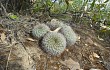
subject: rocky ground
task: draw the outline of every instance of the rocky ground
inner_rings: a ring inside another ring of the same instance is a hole
[[[65,50],[61,55],[57,56],[52,56],[45,53],[40,47],[38,43],[39,43],[39,40],[33,38],[31,32],[32,28],[36,25],[41,23],[43,23],[38,21],[40,20],[30,17],[26,17],[22,16],[19,20],[14,20],[6,18],[0,18],[0,70],[110,70],[110,44],[106,43],[103,39],[99,38],[96,32],[93,27],[91,27],[87,24],[80,23],[78,24],[72,21],[67,22],[66,24],[70,25],[78,36],[78,39],[76,43],[72,46],[66,49]]]

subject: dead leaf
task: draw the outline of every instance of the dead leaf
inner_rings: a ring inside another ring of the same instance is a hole
[[[25,38],[29,41],[36,41],[34,39],[30,38]]]
[[[6,36],[4,32],[2,33],[1,34],[1,41],[4,42],[5,42]]]
[[[85,44],[85,46],[88,46],[88,44]]]
[[[104,39],[100,38],[98,34],[98,39],[102,41],[104,41]]]
[[[92,68],[89,70],[102,70],[100,69],[96,69]]]
[[[97,53],[93,52],[89,57],[91,61],[94,61],[94,58],[100,58],[100,57]]]
[[[98,58],[100,58],[100,56],[96,53],[93,52],[93,57]]]
[[[68,67],[72,70],[76,70],[81,68],[80,67],[79,63],[74,61],[70,58],[69,59],[64,61],[60,61],[61,63]]]

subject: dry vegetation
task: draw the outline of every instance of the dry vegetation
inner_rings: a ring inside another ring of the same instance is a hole
[[[92,28],[85,24],[75,24],[71,21],[68,21],[71,23],[66,23],[70,25],[77,34],[78,38],[78,41],[72,46],[66,49],[65,50],[61,55],[57,56],[52,56],[45,53],[38,44],[39,40],[33,38],[31,34],[32,27],[43,22],[39,22],[38,19],[35,19],[31,17],[26,17],[22,16],[19,21],[17,19],[17,21],[5,18],[0,18],[0,56],[0,70],[72,70],[81,69],[88,70],[92,68],[96,69],[105,70],[110,69],[110,44],[108,44],[105,42],[100,40],[97,36],[96,32]]]
[[[102,23],[100,18],[99,20],[99,18],[101,14],[101,10],[95,9],[89,12],[93,14],[89,17],[87,12],[82,10],[85,6],[84,5],[80,11],[74,11],[71,7],[69,8],[69,0],[65,0],[61,2],[65,4],[64,7],[57,7],[61,5],[57,4],[55,5],[57,6],[52,8],[55,2],[48,1],[46,0],[47,2],[44,1],[40,3],[40,4],[36,2],[36,6],[34,8],[31,4],[35,4],[34,0],[1,0],[0,3],[0,70],[110,70],[110,33],[105,33],[105,35],[103,34],[104,33],[99,31],[101,22],[103,25],[104,24],[107,23],[107,26],[109,22],[108,20],[109,18],[108,13],[102,18],[108,17],[107,21],[104,20],[104,23]],[[78,39],[76,43],[70,47],[66,48],[64,52],[61,55],[55,56],[50,55],[43,51],[40,45],[41,44],[39,40],[34,38],[32,35],[32,30],[34,26],[43,23],[45,23],[51,20],[52,18],[56,18],[63,21],[66,24],[72,27],[72,28],[75,32],[77,35]],[[55,14],[51,14],[51,8],[56,13],[60,12],[66,14]],[[104,35],[103,39],[99,37],[99,33],[100,34]],[[92,8],[96,5],[93,3],[91,4],[93,4]],[[103,8],[101,6],[100,8],[98,4],[99,9]],[[74,3],[70,0],[71,4]],[[48,3],[52,3],[49,6]],[[79,10],[79,7],[75,9]],[[75,3],[77,5],[80,3]],[[41,1],[43,0],[39,0],[37,1]],[[94,12],[97,11],[98,13]],[[69,9],[69,13],[68,10],[68,8]],[[23,14],[22,16],[20,15]],[[106,27],[105,30],[106,32]],[[109,29],[108,32],[110,31]]]

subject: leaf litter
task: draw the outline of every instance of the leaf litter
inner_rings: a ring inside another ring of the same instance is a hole
[[[110,54],[110,50],[105,48],[108,46],[105,42],[100,41],[97,37],[95,31],[94,31],[89,27],[87,26],[86,28],[84,25],[76,24],[76,27],[72,26],[72,27],[79,37],[77,42],[72,46],[68,48],[67,47],[68,51],[65,50],[61,55],[57,56],[52,56],[45,53],[38,44],[39,40],[35,40],[32,36],[31,34],[31,30],[33,27],[34,26],[40,23],[38,20],[33,18],[35,20],[30,21],[28,21],[32,19],[30,17],[28,20],[24,18],[17,20],[10,20],[5,18],[1,18],[2,22],[0,23],[3,27],[4,30],[5,28],[5,32],[0,32],[0,40],[1,40],[0,44],[0,70],[5,70],[3,69],[12,70],[49,70],[77,70],[75,69],[84,70],[109,70]],[[7,44],[2,42],[5,42],[6,40]],[[4,59],[5,60],[1,60],[3,57]]]

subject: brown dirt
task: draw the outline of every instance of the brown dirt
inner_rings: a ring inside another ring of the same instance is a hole
[[[61,55],[57,56],[53,56],[49,55],[44,52],[43,51],[38,44],[39,40],[33,38],[31,34],[32,27],[40,23],[39,21],[38,23],[38,19],[35,19],[31,17],[23,17],[23,16],[17,21],[5,18],[0,18],[0,40],[0,70],[73,70],[80,69],[89,70],[93,68],[99,70],[97,69],[104,70],[110,70],[110,44],[108,44],[104,41],[99,40],[98,36],[95,31],[95,30],[86,24],[78,24],[70,23],[72,24],[67,23],[71,26],[78,36],[78,40],[74,45],[70,47],[65,49],[65,50]]]

